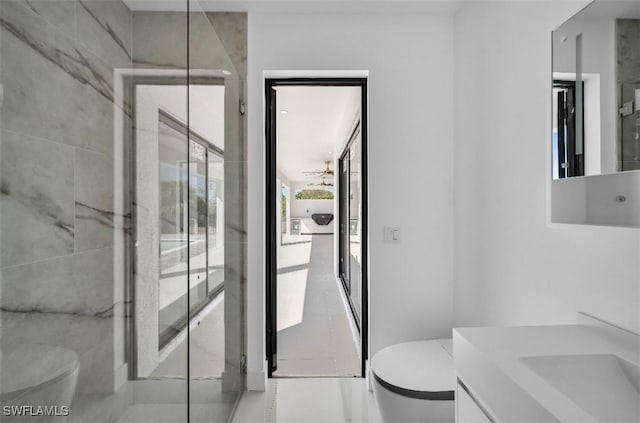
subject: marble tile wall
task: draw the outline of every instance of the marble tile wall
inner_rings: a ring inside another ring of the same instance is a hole
[[[124,343],[114,343],[114,328],[122,326],[123,313],[113,313],[124,308],[114,294],[124,282],[124,276],[117,265],[124,255],[123,245],[114,242],[117,231],[126,231],[127,223],[114,227],[114,217],[119,211],[114,206],[114,181],[122,181],[114,173],[116,158],[114,147],[115,133],[114,120],[122,105],[114,93],[115,69],[131,69],[131,13],[121,0],[3,0],[0,6],[0,80],[4,93],[0,114],[0,230],[1,319],[0,345],[4,347],[20,343],[52,344],[74,350],[79,355],[80,369],[74,403],[81,406],[84,398],[112,394],[117,387],[115,374],[124,363]],[[118,220],[126,222],[127,215]]]
[[[619,104],[629,101],[635,101],[635,90],[640,88],[640,19],[616,19],[616,69],[618,88]],[[640,169],[640,165],[635,137],[636,131],[636,120],[640,118],[640,113],[636,104],[636,113],[631,116],[621,118],[619,131],[620,135],[621,158],[620,169],[625,170]]]

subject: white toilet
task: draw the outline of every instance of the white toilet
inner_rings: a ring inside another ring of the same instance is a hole
[[[433,422],[441,423],[454,422],[454,392],[455,380],[453,364],[451,339],[438,339],[397,344],[382,349],[373,356],[371,364],[374,392],[380,412],[385,423]]]
[[[67,421],[65,407],[68,413],[75,391],[79,367],[79,360],[76,352],[63,348],[49,345],[33,344],[21,344],[8,348],[4,347],[0,352],[0,403],[3,407],[31,407],[25,416],[2,416],[1,421],[6,422],[63,422]],[[49,407],[48,415],[29,415],[39,413],[38,407]]]

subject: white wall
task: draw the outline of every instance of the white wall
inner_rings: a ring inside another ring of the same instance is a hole
[[[315,213],[334,213],[334,200],[324,199],[316,199],[300,200],[295,198],[295,195],[292,199],[292,217],[311,217]]]
[[[397,342],[450,335],[452,325],[452,259],[453,213],[452,196],[453,82],[453,21],[451,17],[432,17],[424,15],[330,14],[307,14],[249,13],[249,142],[248,313],[248,385],[251,390],[264,387],[264,173],[263,70],[369,70],[370,260],[370,353]],[[402,226],[401,244],[383,244],[382,235],[384,225]]]
[[[550,186],[549,141],[551,120],[550,73],[551,65],[550,32],[588,2],[574,1],[561,2],[522,1],[468,4],[455,18],[455,111],[456,121],[455,144],[455,290],[454,297],[456,325],[514,325],[576,322],[577,311],[585,311],[631,329],[640,330],[640,235],[633,229],[547,224],[547,200]]]

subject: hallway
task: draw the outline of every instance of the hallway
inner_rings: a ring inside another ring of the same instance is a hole
[[[299,236],[286,236],[278,250],[278,369],[273,376],[334,376],[360,376],[359,337],[341,287],[333,272],[333,235],[301,235]]]

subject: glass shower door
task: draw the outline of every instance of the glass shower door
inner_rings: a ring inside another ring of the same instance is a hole
[[[245,61],[234,49],[235,41],[219,35],[219,31],[229,27],[246,28],[246,14],[216,14],[202,11],[196,0],[190,4],[189,23],[189,129],[200,144],[191,144],[194,151],[190,166],[197,169],[197,178],[192,172],[190,193],[189,246],[199,244],[190,255],[189,277],[191,282],[190,301],[204,305],[191,310],[192,328],[189,332],[189,414],[192,420],[211,422],[228,421],[244,387],[244,299],[246,258],[245,227],[245,178],[244,118],[243,114]]]
[[[65,406],[69,422],[127,422],[162,421],[227,422],[244,384],[245,183],[245,123],[239,107],[244,98],[246,67],[246,14],[199,12],[197,0],[171,2],[171,10],[133,10],[122,0],[80,1],[45,1],[15,0],[0,2],[0,84],[3,93],[0,114],[0,184],[3,188],[0,206],[0,294],[0,406]],[[37,360],[52,366],[33,366]],[[25,397],[25,387],[36,388]]]

